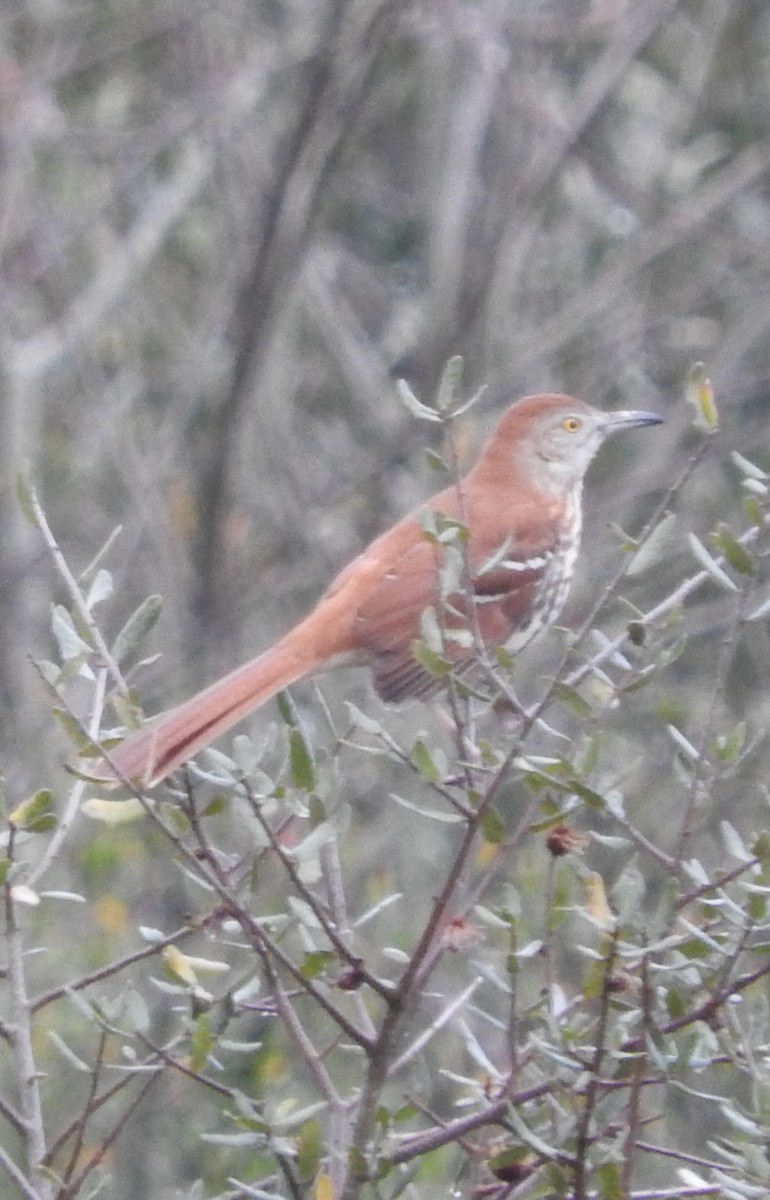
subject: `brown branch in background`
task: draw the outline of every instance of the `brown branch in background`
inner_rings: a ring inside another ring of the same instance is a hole
[[[374,70],[404,7],[404,0],[374,3],[369,25],[360,31],[360,40],[351,47],[350,30],[355,29],[354,6],[349,0],[332,0],[313,55],[307,60],[300,85],[301,95],[273,182],[255,220],[256,249],[234,301],[231,325],[233,352],[231,373],[216,414],[216,435],[208,437],[198,492],[199,529],[196,537],[195,554],[198,588],[193,607],[202,622],[214,622],[219,614],[219,594],[227,585],[224,524],[228,505],[227,474],[240,433],[244,411],[254,396],[256,366],[267,357],[271,334],[298,276],[326,190],[371,89]]]

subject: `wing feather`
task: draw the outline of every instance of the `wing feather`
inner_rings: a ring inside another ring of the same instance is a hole
[[[478,631],[485,646],[495,648],[518,634],[526,639],[535,593],[547,570],[556,546],[555,514],[533,508],[529,521],[521,520],[522,506],[517,506],[520,528],[511,530],[500,495],[464,496],[463,508],[471,534],[466,551],[473,596],[473,614],[469,613],[468,596],[460,591],[443,601],[442,620],[446,629]],[[373,671],[377,690],[383,699],[394,701],[411,696],[425,696],[440,689],[442,683],[415,659],[412,646],[420,636],[421,617],[427,608],[440,606],[441,549],[423,535],[417,518],[411,518],[412,529],[407,537],[402,532],[403,523],[373,545],[367,554],[377,557],[371,586],[363,590],[354,617],[354,641],[367,657]],[[461,669],[470,665],[474,656],[473,647],[449,640],[444,651]],[[453,489],[435,500],[434,509],[454,517],[460,505]]]

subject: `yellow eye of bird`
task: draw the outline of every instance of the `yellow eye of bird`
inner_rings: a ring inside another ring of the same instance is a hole
[[[582,423],[580,419],[574,416],[564,417],[561,423],[563,429],[568,432],[575,432],[580,428]]]

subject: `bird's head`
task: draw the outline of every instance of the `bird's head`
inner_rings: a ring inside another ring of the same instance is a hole
[[[607,437],[620,430],[661,423],[663,418],[653,412],[630,410],[603,412],[580,400],[564,394],[544,394],[524,398],[513,405],[503,417],[488,444],[488,451],[497,456],[502,454],[501,467],[505,464],[525,473],[529,480],[547,492],[561,493],[580,484],[592,459]]]

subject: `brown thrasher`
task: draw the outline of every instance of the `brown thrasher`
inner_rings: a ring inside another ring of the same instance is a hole
[[[377,538],[340,573],[312,611],[271,648],[132,734],[88,775],[114,783],[123,778],[149,788],[250,712],[296,681],[328,666],[369,664],[377,692],[386,702],[432,694],[441,682],[414,657],[413,645],[420,637],[422,615],[433,606],[444,631],[443,654],[462,671],[477,658],[480,639],[486,649],[505,645],[517,650],[555,620],[567,596],[581,539],[581,487],[589,464],[605,438],[619,429],[661,423],[661,416],[644,411],[601,412],[566,394],[545,394],[523,398],[506,411],[466,478],[427,501],[424,508],[464,527],[465,583],[448,595],[439,539],[428,536],[419,512],[407,516]]]

